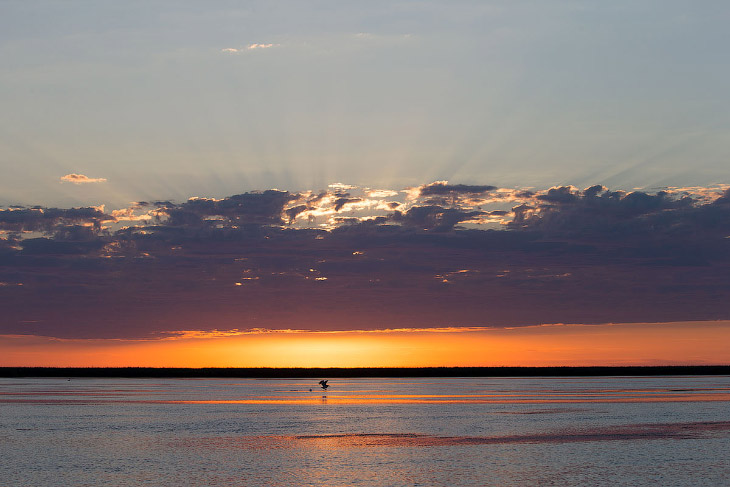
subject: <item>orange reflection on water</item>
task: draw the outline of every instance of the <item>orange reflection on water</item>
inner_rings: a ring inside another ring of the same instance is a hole
[[[0,398],[0,404],[119,404],[123,403],[136,404],[199,404],[204,405],[219,404],[260,405],[303,405],[326,404],[340,405],[375,404],[569,404],[592,403],[655,403],[678,402],[707,402],[730,401],[730,394],[714,394],[716,395],[700,396],[686,395],[655,397],[618,397],[602,398],[598,397],[590,398],[546,398],[542,399],[532,398],[519,399],[475,398],[378,398],[371,399],[365,398],[344,398],[332,397],[289,399],[243,399],[221,400],[125,400],[103,399],[68,399],[64,398],[52,399],[10,399]]]
[[[305,448],[328,450],[339,450],[349,448],[473,446],[502,444],[539,443],[557,443],[667,439],[695,439],[710,435],[726,435],[730,428],[730,422],[724,421],[706,422],[633,424],[586,428],[569,428],[546,432],[527,434],[484,436],[441,436],[407,433],[354,433],[286,436],[280,435],[188,438],[174,439],[168,442],[171,446],[187,448],[222,449],[238,448],[249,449],[282,449]]]
[[[501,329],[448,328],[436,331],[400,330],[324,332],[289,331],[283,332],[184,334],[183,338],[150,340],[63,340],[29,336],[0,336],[0,366],[92,366],[111,367],[136,366],[159,367],[414,367],[437,366],[491,366],[725,364],[730,362],[730,321],[643,324],[579,325],[551,325]]]
[[[568,404],[591,403],[652,403],[675,402],[707,402],[730,401],[730,394],[705,397],[688,396],[658,397],[647,398],[637,397],[609,398],[593,398],[527,399],[519,400],[497,399],[406,399],[386,398],[369,400],[365,399],[316,398],[296,399],[267,400],[255,399],[227,400],[137,400],[125,401],[96,399],[0,399],[0,404],[104,404],[111,403],[118,404],[122,403],[139,404],[226,404],[253,405],[294,405],[337,404],[341,405],[374,404]]]

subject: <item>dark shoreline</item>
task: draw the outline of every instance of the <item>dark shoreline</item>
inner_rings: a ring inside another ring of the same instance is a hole
[[[162,368],[140,367],[101,368],[63,367],[0,367],[0,377],[11,378],[29,377],[142,378],[327,378],[430,377],[556,377],[579,376],[656,376],[679,375],[730,375],[730,365],[713,365],[709,366],[600,366],[578,367],[464,367],[382,368]]]

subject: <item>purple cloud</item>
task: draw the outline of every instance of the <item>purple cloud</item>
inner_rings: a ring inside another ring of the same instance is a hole
[[[612,191],[599,185],[582,190],[567,186],[537,190],[448,185],[455,198],[444,205],[427,204],[436,194],[381,192],[378,199],[357,188],[297,193],[273,190],[235,195],[221,199],[197,198],[181,203],[166,201],[144,202],[108,213],[96,207],[62,209],[37,207],[0,209],[0,281],[19,284],[0,288],[0,334],[30,334],[59,337],[139,338],[160,336],[182,330],[248,329],[255,328],[329,330],[462,326],[515,326],[545,323],[592,323],[730,319],[730,202],[730,190],[664,190],[655,193]]]

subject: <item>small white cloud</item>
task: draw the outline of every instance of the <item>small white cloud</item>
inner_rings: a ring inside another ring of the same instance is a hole
[[[132,206],[127,208],[112,210],[111,215],[113,217],[118,221],[148,221],[153,219],[158,213],[158,209],[153,209],[142,214],[137,214],[136,211],[140,210],[140,206]]]
[[[91,178],[82,174],[71,173],[61,177],[60,180],[63,182],[68,182],[76,184],[99,183],[105,182],[108,180],[105,178]]]
[[[246,52],[245,51],[266,49],[278,47],[280,46],[280,44],[266,43],[253,43],[244,47],[238,48],[234,48],[230,47],[221,49],[220,52],[227,54],[238,54]]]
[[[374,198],[383,198],[396,196],[398,195],[398,191],[390,190],[368,190],[367,193],[369,197]]]
[[[247,46],[248,51],[249,50],[262,49],[266,49],[270,48],[277,47],[280,45],[278,44],[271,44],[273,43],[266,44],[254,43]]]
[[[337,182],[328,185],[329,188],[336,191],[339,190],[347,190],[356,189],[357,187],[358,186]]]

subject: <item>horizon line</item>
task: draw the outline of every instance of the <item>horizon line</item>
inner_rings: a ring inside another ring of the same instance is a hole
[[[315,378],[326,374],[330,377],[344,378],[415,377],[537,377],[596,376],[626,375],[631,376],[662,375],[730,375],[730,364],[718,365],[629,365],[555,366],[498,366],[476,367],[449,366],[413,367],[197,367],[51,367],[0,367],[0,378],[39,377],[116,378]]]

